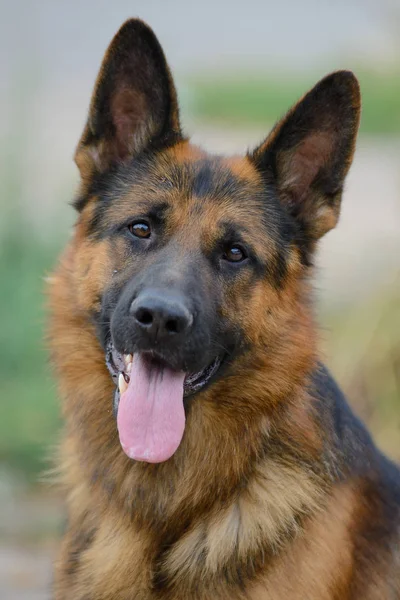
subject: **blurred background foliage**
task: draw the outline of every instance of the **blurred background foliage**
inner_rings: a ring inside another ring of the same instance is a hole
[[[319,78],[314,73],[300,74],[294,72],[259,74],[261,73],[248,73],[238,72],[216,76],[201,74],[195,79],[190,79],[188,83],[193,95],[193,112],[197,117],[229,126],[268,126],[293,105],[294,100],[301,97]],[[400,70],[395,69],[388,71],[367,71],[362,67],[355,70],[363,92],[363,113],[360,133],[400,135],[400,112],[399,108],[400,88]]]
[[[111,6],[103,2],[31,2],[20,0],[3,8],[0,42],[5,87],[0,98],[3,117],[0,127],[0,384],[0,510],[5,518],[0,527],[0,539],[36,540],[50,537],[57,531],[61,512],[58,500],[45,496],[40,474],[52,464],[49,459],[60,432],[59,405],[45,346],[45,281],[69,235],[75,214],[69,204],[77,183],[77,173],[71,158],[83,125],[91,89],[106,45],[125,18],[138,14],[152,25],[159,36],[174,71],[180,93],[185,130],[195,133],[194,140],[218,151],[235,152],[260,141],[279,117],[324,74],[339,68],[353,68],[360,80],[363,97],[363,112],[358,147],[345,194],[340,226],[322,242],[316,272],[316,308],[321,326],[321,347],[326,361],[355,408],[368,425],[381,448],[396,460],[400,459],[400,6],[397,0],[319,2],[312,0],[299,3],[283,0],[279,5],[251,0],[244,8],[241,3],[205,1],[199,6],[179,0],[170,3],[118,0]]]

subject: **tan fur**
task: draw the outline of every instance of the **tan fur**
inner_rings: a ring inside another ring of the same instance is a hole
[[[285,598],[292,600],[330,600],[334,598],[345,600],[348,596],[345,591],[347,582],[352,572],[351,537],[350,528],[352,523],[357,491],[351,486],[346,485],[337,489],[330,499],[326,508],[310,520],[302,533],[297,538],[288,551],[278,559],[265,581],[258,584],[249,592],[248,600],[281,600]],[[334,589],[335,596],[331,596]]]
[[[182,576],[182,572],[192,573],[193,579],[198,576],[198,557],[203,551],[206,555],[204,569],[208,575],[215,575],[235,553],[243,559],[253,550],[258,536],[270,540],[271,547],[278,552],[281,539],[285,539],[286,532],[296,533],[297,526],[293,519],[293,514],[298,511],[306,513],[315,509],[318,505],[318,497],[319,491],[304,473],[295,469],[282,467],[271,460],[266,463],[260,471],[254,474],[254,478],[246,490],[241,493],[235,501],[226,508],[221,509],[210,515],[209,519],[187,533],[171,551],[166,563],[166,570],[176,579]]]

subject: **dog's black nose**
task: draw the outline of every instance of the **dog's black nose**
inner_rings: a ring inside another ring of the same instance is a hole
[[[169,339],[174,336],[178,336],[187,332],[190,328],[193,321],[193,317],[183,300],[179,295],[174,295],[170,292],[152,291],[144,291],[131,303],[130,312],[134,317],[136,326],[140,328],[142,334],[149,338],[154,342]]]

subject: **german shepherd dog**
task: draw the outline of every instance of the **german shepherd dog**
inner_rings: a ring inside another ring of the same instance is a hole
[[[128,20],[117,33],[106,54],[94,90],[87,123],[75,153],[82,180],[75,206],[79,214],[74,233],[50,283],[50,343],[63,403],[65,429],[59,461],[68,510],[68,524],[56,566],[54,593],[55,600],[398,600],[400,596],[400,471],[378,451],[318,357],[317,334],[310,297],[313,254],[318,241],[338,220],[344,180],[352,160],[360,113],[360,92],[354,74],[341,70],[325,77],[295,105],[256,149],[243,157],[214,156],[191,144],[181,131],[175,87],[162,50],[152,30],[140,20]]]

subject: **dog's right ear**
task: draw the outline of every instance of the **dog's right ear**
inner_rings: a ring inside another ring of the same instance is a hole
[[[176,90],[162,49],[153,31],[144,23],[137,19],[131,19],[124,23],[113,39],[105,55],[94,89],[87,122],[75,154],[75,160],[80,170],[83,183],[88,185],[96,173],[102,173],[117,163],[126,161],[138,154],[151,145],[175,141],[181,137]]]

